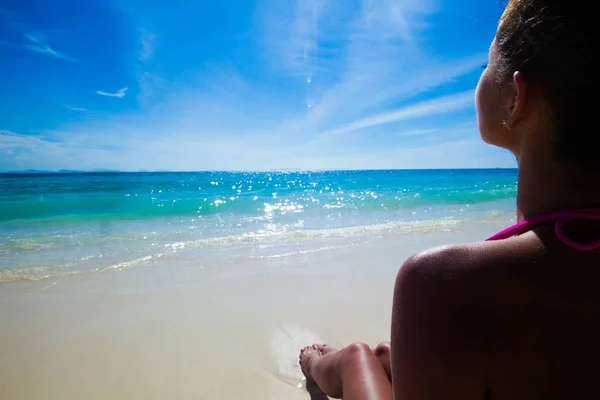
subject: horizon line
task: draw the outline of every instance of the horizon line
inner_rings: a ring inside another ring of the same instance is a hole
[[[348,172],[383,171],[443,171],[466,170],[518,170],[518,167],[481,167],[477,168],[379,168],[353,169],[346,168],[332,169],[275,169],[263,170],[259,169],[255,170],[221,170],[217,169],[211,170],[113,170],[109,169],[85,170],[67,170],[63,169],[57,170],[39,170],[35,169],[19,170],[0,170],[0,174],[89,174],[128,173],[132,174],[145,173],[256,173],[279,172],[298,172],[302,173],[309,172],[337,172],[341,171]]]

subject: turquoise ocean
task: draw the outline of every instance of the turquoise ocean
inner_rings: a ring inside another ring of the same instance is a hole
[[[231,263],[246,259],[269,257],[273,258],[351,245],[356,242],[376,240],[383,237],[397,237],[399,245],[405,237],[452,230],[464,224],[513,219],[517,184],[517,171],[510,169],[487,169],[483,170],[407,170],[288,172],[208,172],[0,174],[0,280],[36,280],[157,265],[167,268],[173,263],[187,261],[191,268],[226,267]]]

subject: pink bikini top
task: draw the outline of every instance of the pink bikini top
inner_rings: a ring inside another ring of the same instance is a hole
[[[487,239],[489,241],[506,239],[515,236],[519,235],[536,228],[548,222],[555,221],[554,231],[556,236],[566,245],[578,251],[591,251],[600,248],[600,233],[594,242],[584,244],[578,243],[567,237],[563,230],[563,226],[567,223],[574,220],[589,220],[600,221],[600,208],[587,208],[583,209],[574,209],[554,212],[550,213],[526,220],[520,222],[508,228],[507,228]]]

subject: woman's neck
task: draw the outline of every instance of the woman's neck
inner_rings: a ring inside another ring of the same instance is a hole
[[[518,158],[519,166],[517,201],[517,222],[554,211],[573,208],[594,207],[600,208],[600,172],[583,171],[579,169],[569,168],[554,161],[546,155],[534,152],[522,152]]]

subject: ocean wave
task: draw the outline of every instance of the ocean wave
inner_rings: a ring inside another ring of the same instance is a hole
[[[261,230],[234,235],[175,242],[164,244],[164,247],[174,250],[188,248],[237,244],[260,244],[277,242],[356,237],[361,236],[396,235],[419,234],[451,231],[453,227],[465,222],[471,221],[473,219],[448,217],[438,219],[417,221],[399,221],[377,224],[321,229],[296,229],[289,226],[274,227],[270,230]]]
[[[332,250],[354,245],[357,241],[361,242],[383,237],[409,235],[419,235],[458,231],[464,224],[497,222],[508,217],[503,213],[490,213],[487,218],[468,218],[446,217],[437,219],[413,221],[397,221],[384,223],[335,228],[313,229],[298,229],[292,225],[282,226],[273,225],[267,230],[260,230],[234,235],[228,235],[210,238],[182,240],[172,242],[154,243],[146,249],[162,249],[161,251],[120,261],[115,261],[91,268],[86,263],[98,264],[100,257],[88,255],[59,265],[21,269],[0,270],[0,281],[24,280],[37,281],[45,279],[66,277],[75,275],[99,273],[129,269],[142,266],[159,259],[176,259],[179,252],[205,248],[213,248],[233,246],[297,244],[304,242],[309,246],[314,246],[313,242],[319,243],[318,247],[304,248],[270,254],[249,254],[247,258],[263,259],[268,258],[279,258]],[[341,242],[336,239],[346,239]],[[121,242],[113,239],[117,243]]]
[[[13,281],[17,280],[28,281],[38,281],[50,279],[63,278],[78,275],[90,274],[122,270],[138,267],[149,262],[164,257],[163,252],[150,255],[144,256],[125,261],[114,263],[101,267],[89,269],[67,269],[73,266],[73,262],[49,268],[39,267],[35,268],[8,270],[0,270],[0,281]],[[86,261],[94,256],[82,257],[79,261]]]

